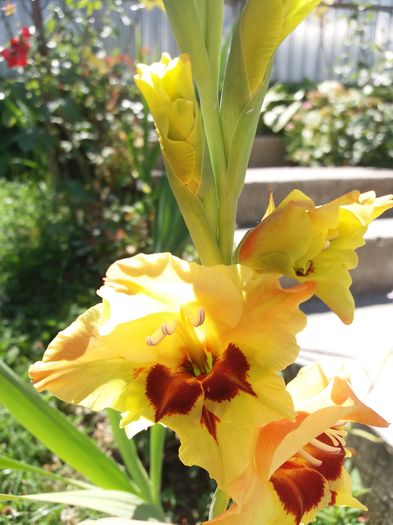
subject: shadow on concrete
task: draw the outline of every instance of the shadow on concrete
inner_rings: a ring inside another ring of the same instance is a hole
[[[355,302],[356,308],[360,308],[369,306],[389,304],[393,304],[393,299],[390,299],[386,293],[377,293],[373,294],[359,294],[355,296]],[[309,301],[301,305],[301,309],[305,314],[321,313],[330,312],[330,309],[316,297],[314,297]]]

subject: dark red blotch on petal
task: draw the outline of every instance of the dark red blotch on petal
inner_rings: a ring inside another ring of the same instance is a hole
[[[249,365],[243,353],[234,344],[229,344],[225,352],[214,362],[212,370],[208,374],[194,375],[192,365],[187,362],[182,367],[175,371],[159,363],[148,370],[146,382],[146,395],[155,411],[155,421],[159,421],[165,416],[188,414],[194,406],[198,398],[202,395],[205,399],[219,403],[225,401],[229,401],[242,391],[253,396],[257,396],[247,378]],[[203,405],[200,423],[206,428],[213,438],[217,441],[217,425],[220,419]]]
[[[203,393],[201,383],[189,373],[183,371],[173,372],[167,367],[163,365],[157,364],[150,369],[147,376],[146,385],[146,394],[155,410],[155,421],[158,421],[164,417],[177,414],[184,415],[189,413],[195,404],[199,396]]]
[[[249,365],[245,356],[234,344],[229,344],[226,350],[215,362],[212,370],[202,381],[203,388],[206,398],[212,401],[219,402],[228,401],[237,396],[241,390],[253,396],[257,396],[247,378],[249,369]]]
[[[305,513],[317,507],[323,498],[326,481],[323,476],[306,462],[299,458],[293,458],[282,465],[273,475],[270,480],[281,501],[286,512],[294,516],[297,525],[301,523],[302,518]]]

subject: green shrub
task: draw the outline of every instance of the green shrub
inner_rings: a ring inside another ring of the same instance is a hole
[[[308,166],[371,166],[383,168],[391,167],[393,158],[393,102],[386,97],[375,94],[372,86],[366,86],[362,88],[349,88],[337,82],[325,82],[318,85],[317,89],[307,93],[302,103],[284,129],[289,159],[298,164]]]
[[[391,89],[393,78],[393,54],[388,52],[379,57],[373,70],[360,69],[348,85],[335,81],[326,81],[319,84],[304,83],[300,85],[275,85],[267,92],[259,128],[262,133],[268,132],[283,135],[286,144],[288,159],[294,163],[305,166],[371,166],[383,168],[391,168],[393,161],[393,97]]]
[[[2,212],[0,216],[0,310],[3,316],[14,316],[23,310],[26,315],[43,315],[54,310],[66,293],[69,286],[69,275],[76,258],[71,248],[75,233],[70,211],[43,187],[33,183],[22,183],[0,180],[0,205]]]

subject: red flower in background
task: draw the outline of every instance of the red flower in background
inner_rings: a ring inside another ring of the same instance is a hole
[[[24,26],[21,30],[19,37],[13,37],[10,41],[9,47],[0,52],[0,55],[3,56],[6,61],[9,68],[18,67],[27,67],[27,62],[28,54],[30,47],[29,40],[32,35],[28,27]]]

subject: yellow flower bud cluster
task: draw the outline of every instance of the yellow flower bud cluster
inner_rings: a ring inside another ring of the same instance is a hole
[[[163,53],[160,61],[149,66],[142,64],[138,65],[135,81],[146,100],[155,122],[160,139],[164,158],[170,173],[175,176],[193,193],[197,193],[201,181],[202,158],[204,138],[201,117],[192,79],[191,63],[188,55],[183,54],[172,60],[168,53]]]

